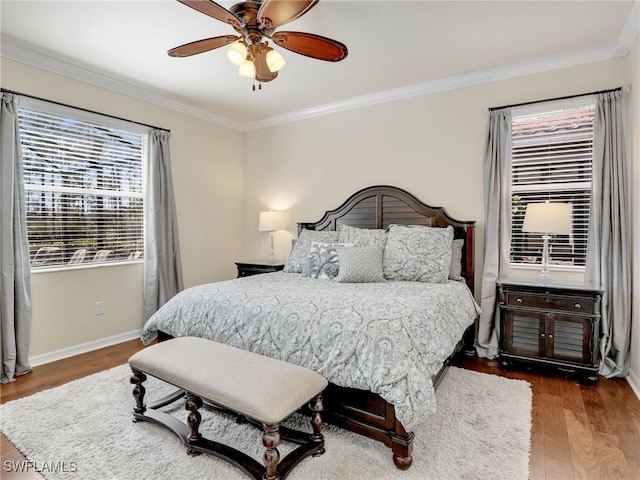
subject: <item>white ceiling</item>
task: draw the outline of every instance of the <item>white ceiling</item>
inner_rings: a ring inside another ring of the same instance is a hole
[[[322,62],[280,49],[288,63],[275,80],[265,84],[261,90],[251,91],[252,80],[237,76],[237,69],[226,60],[226,47],[187,58],[170,58],[166,53],[169,48],[204,38],[235,33],[231,27],[173,0],[98,1],[22,0],[1,0],[1,51],[4,56],[206,118],[242,130],[346,108],[554,68],[625,55],[639,28],[638,1],[430,1],[322,0],[301,18],[278,29],[315,33],[346,43],[350,55],[339,63]],[[226,9],[237,2],[219,1]]]

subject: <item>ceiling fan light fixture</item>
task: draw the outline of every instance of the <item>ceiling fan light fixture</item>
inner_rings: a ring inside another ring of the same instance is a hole
[[[224,46],[228,47],[227,56],[230,62],[238,67],[239,75],[251,78],[258,83],[259,90],[262,83],[274,80],[286,63],[282,55],[269,46],[267,39],[271,40],[274,44],[297,54],[324,61],[335,62],[343,60],[348,54],[347,46],[342,43],[316,34],[292,31],[274,31],[280,27],[295,20],[309,11],[320,0],[243,0],[227,9],[215,2],[220,0],[177,0],[181,3],[207,16],[229,25],[236,31],[236,35],[222,35],[190,42],[171,49],[167,52],[170,57],[187,57],[217,49]]]
[[[280,53],[269,47],[266,57],[266,62],[268,67],[271,72],[276,72],[280,70],[285,66],[286,62]]]
[[[237,66],[241,66],[245,62],[247,55],[247,49],[246,45],[242,42],[236,42],[228,49],[227,54],[229,61],[233,64]]]
[[[246,60],[241,66],[240,64],[239,70],[238,72],[240,76],[242,76],[250,78],[255,78],[255,66],[252,60],[248,59],[246,59]]]

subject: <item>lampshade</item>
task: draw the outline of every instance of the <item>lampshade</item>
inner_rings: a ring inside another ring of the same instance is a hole
[[[255,76],[255,66],[252,60],[247,59],[241,66],[240,64],[239,70],[238,72],[240,76],[242,76],[250,78],[254,78]]]
[[[525,232],[547,233],[564,234],[570,234],[572,226],[571,217],[571,204],[567,203],[556,203],[546,202],[544,203],[531,203],[527,205],[522,231]]]
[[[231,63],[237,66],[241,66],[245,62],[247,55],[247,50],[246,45],[242,42],[236,42],[231,46],[227,52],[227,57]]]
[[[266,62],[268,67],[271,72],[276,72],[280,70],[285,66],[286,62],[280,53],[273,49],[269,47],[266,56]]]
[[[259,223],[259,231],[270,231],[282,230],[285,228],[283,212],[279,211],[266,211],[260,212]]]

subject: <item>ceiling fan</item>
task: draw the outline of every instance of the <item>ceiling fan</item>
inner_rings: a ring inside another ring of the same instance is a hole
[[[229,60],[239,67],[239,74],[263,82],[268,82],[276,78],[285,61],[281,55],[269,45],[266,39],[272,40],[274,44],[296,53],[324,61],[337,62],[344,59],[348,54],[347,46],[342,43],[316,34],[291,31],[275,32],[275,29],[300,17],[309,11],[320,0],[251,0],[238,3],[227,9],[210,0],[177,0],[182,3],[206,15],[231,25],[239,35],[225,35],[199,40],[176,47],[168,51],[168,55],[174,57],[185,57],[213,50],[228,45],[232,45],[227,53]]]

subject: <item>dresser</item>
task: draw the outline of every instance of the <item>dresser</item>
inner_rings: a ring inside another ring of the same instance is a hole
[[[245,262],[235,262],[238,272],[238,278],[265,273],[269,273],[283,270],[284,266],[284,262],[277,262],[271,263],[267,260],[253,260]]]
[[[543,365],[564,373],[575,374],[585,381],[594,383],[597,379],[599,356],[598,346],[600,335],[600,306],[603,290],[569,285],[546,285],[504,280],[498,282],[498,288],[500,315],[500,341],[499,350],[501,367],[505,368],[515,364],[526,365]]]

